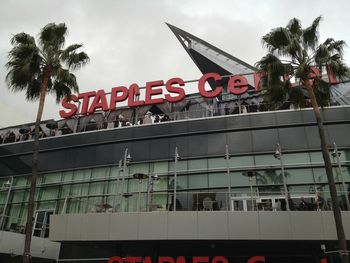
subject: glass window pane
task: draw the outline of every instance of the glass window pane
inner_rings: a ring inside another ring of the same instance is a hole
[[[267,185],[271,184],[275,185],[283,184],[283,180],[282,175],[280,170],[276,169],[264,169],[266,170],[261,170],[256,172],[256,181],[257,185]]]
[[[14,186],[27,186],[25,185],[29,184],[29,179],[28,181],[29,175],[28,177],[22,176],[18,177],[15,177],[14,180]],[[3,185],[2,183],[1,185]]]
[[[292,154],[283,154],[283,160],[284,164],[309,164],[310,162],[309,158],[309,154],[307,153],[294,153]]]
[[[188,189],[188,176],[184,175],[179,176],[178,174],[177,176],[177,180],[176,184],[177,186],[177,190],[186,189]],[[174,189],[174,176],[170,176],[169,179],[169,185],[168,189]]]
[[[57,187],[47,187],[41,190],[40,200],[44,200],[57,199],[58,197],[59,188]]]
[[[188,163],[188,167],[190,171],[199,170],[207,170],[207,159],[199,159],[195,160],[189,160]]]
[[[96,168],[92,169],[92,173],[91,178],[105,178],[109,176],[110,168],[108,167],[102,167],[100,168]]]
[[[159,173],[167,173],[168,171],[168,162],[155,162],[157,163],[153,163],[152,162],[151,167],[153,166],[153,169],[151,169],[152,172],[156,174]]]
[[[129,172],[130,176],[131,176],[136,173],[140,173],[149,174],[149,164],[147,163],[142,163],[140,164],[133,164],[129,166]]]
[[[322,155],[322,153],[320,152],[310,152],[311,162],[314,163],[323,164],[324,162]]]
[[[168,186],[168,177],[166,176],[161,176],[160,175],[159,180],[154,181],[154,185],[153,187],[154,191],[162,191],[167,190]]]
[[[104,193],[104,182],[97,182],[95,183],[90,183],[89,190],[89,195],[99,195]]]
[[[128,185],[128,192],[137,192],[142,191],[143,180],[135,179],[130,179],[130,181],[129,179],[127,183]]]
[[[66,171],[68,172],[63,172],[62,175],[62,182],[69,182],[73,180],[73,173],[74,175],[73,171]]]
[[[218,168],[226,168],[227,166],[226,160],[225,160],[223,156],[222,158],[209,158],[208,161],[208,165],[209,169]]]
[[[254,167],[254,160],[253,156],[234,156],[229,159],[229,163],[230,167]]]
[[[60,172],[58,173],[53,173],[45,174],[44,177],[44,181],[45,185],[47,183],[51,183],[60,182],[61,180],[61,174]]]
[[[5,223],[6,221],[5,228],[6,230],[13,229],[15,229],[16,226],[20,221],[21,220],[20,215],[22,204],[14,204],[16,205],[11,205],[9,208],[9,213],[7,218],[5,218]]]
[[[111,178],[117,178],[119,175],[120,171],[119,167],[114,167],[116,166],[110,168],[110,174],[109,174]]]
[[[312,169],[288,169],[286,170],[285,171],[286,183],[289,184],[312,183],[314,182],[313,176]]]
[[[65,185],[61,186],[61,195],[60,193],[61,198],[65,198],[69,196],[70,194],[70,189],[71,185]]]
[[[208,188],[208,175],[206,174],[198,174],[194,175],[189,175],[189,188]]]
[[[91,174],[91,170],[89,169],[84,170],[74,171],[74,181],[79,180],[85,180],[90,179]]]
[[[210,173],[209,176],[209,186],[210,188],[215,187],[227,187],[228,183],[227,173]]]
[[[326,172],[324,168],[314,168],[313,171],[316,184],[317,183],[326,183],[328,182]]]
[[[231,182],[231,186],[246,186],[250,185],[250,180],[248,175],[247,177],[247,172],[231,172],[230,175],[231,179],[230,184]]]
[[[19,202],[23,202],[25,199],[26,195],[26,191],[22,190],[16,190],[18,191],[14,191],[13,194],[12,202],[15,203]]]
[[[257,155],[253,158],[255,158],[255,162],[256,166],[265,166],[270,165],[268,166],[275,165],[280,165],[280,160],[276,159],[273,155],[274,154],[269,154],[267,155]]]
[[[177,171],[187,171],[187,161],[185,160],[179,160],[177,163]],[[173,173],[174,169],[174,163],[175,163],[174,161],[170,161],[169,164],[169,172]]]

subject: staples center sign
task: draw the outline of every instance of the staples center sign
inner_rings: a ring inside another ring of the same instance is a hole
[[[110,92],[107,93],[103,90],[93,91],[82,93],[78,95],[71,95],[70,99],[62,99],[62,105],[65,110],[60,110],[59,113],[62,118],[69,118],[77,114],[86,115],[91,114],[98,110],[107,111],[116,109],[118,103],[126,101],[129,108],[147,105],[161,104],[165,101],[173,103],[182,101],[186,97],[185,88],[185,82],[182,78],[175,77],[166,81],[160,80],[146,82],[144,99],[140,101],[140,86],[135,83],[131,84],[128,88],[124,86],[113,87]],[[214,90],[205,90],[205,84],[209,81],[221,81],[223,77],[216,73],[206,73],[198,81],[198,92],[205,98],[214,98],[221,94],[223,87],[218,85]],[[227,88],[228,92],[235,95],[242,95],[248,91],[248,81],[244,76],[238,75],[234,75],[228,78]],[[254,87],[257,92],[259,90],[260,82],[262,75],[261,73],[253,73]],[[311,67],[312,73],[309,74],[309,78],[322,77],[321,72],[315,67]],[[327,71],[330,83],[337,83],[333,75]],[[161,87],[165,87],[167,93],[163,95],[164,89]],[[111,94],[108,101],[106,94]],[[81,107],[76,106],[81,102]]]
[[[165,101],[173,103],[182,101],[186,95],[184,87],[185,87],[185,81],[180,78],[176,77],[170,79],[165,82],[161,80],[146,82],[145,89],[145,95],[143,100],[139,100],[138,98],[140,94],[140,86],[135,83],[131,84],[128,88],[124,86],[113,87],[110,92],[110,97],[108,101],[105,90],[92,91],[83,93],[76,95],[71,95],[70,99],[62,99],[62,105],[65,110],[60,110],[59,113],[62,118],[69,118],[77,114],[86,115],[91,114],[98,110],[106,111],[115,109],[120,102],[127,101],[128,107],[132,108],[147,105],[161,104]],[[199,79],[197,87],[200,94],[205,98],[213,98],[221,94],[222,90],[222,86],[218,86],[212,91],[205,90],[205,84],[209,81],[219,81],[223,79],[218,73],[207,73]],[[240,95],[246,93],[248,89],[248,81],[244,76],[236,75],[230,77],[228,81],[228,92],[235,95]],[[258,90],[261,77],[261,73],[253,73],[255,90]],[[167,94],[163,94],[164,90],[162,87],[165,87]],[[77,103],[81,103],[81,107],[78,109]]]

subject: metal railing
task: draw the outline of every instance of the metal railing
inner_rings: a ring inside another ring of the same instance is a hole
[[[177,192],[176,199],[176,211],[287,211],[288,207],[286,205],[284,192],[257,192],[255,189],[254,192],[232,192],[230,197],[228,192]],[[145,193],[125,193],[122,195],[70,196],[66,197],[61,212],[62,214],[71,213],[104,213],[127,212],[174,211],[173,193]],[[323,192],[321,194],[306,192],[293,192],[288,195],[288,202],[290,211],[313,211],[332,210],[330,196],[328,192]],[[350,193],[338,191],[338,197],[342,210],[347,210],[345,195]]]
[[[199,110],[186,110],[178,112],[174,112],[163,114],[153,114],[149,117],[147,123],[144,119],[144,116],[131,117],[131,118],[123,120],[119,119],[109,120],[105,115],[102,120],[84,123],[83,125],[81,120],[84,116],[74,119],[75,124],[73,126],[76,128],[70,128],[64,125],[62,128],[46,129],[46,132],[41,131],[39,135],[40,138],[47,138],[70,134],[90,131],[101,130],[116,129],[126,127],[156,124],[175,121],[193,119],[208,118],[217,116],[236,115],[242,115],[252,113],[260,113],[269,111],[264,104],[257,105],[245,105],[244,107],[222,108],[215,109],[211,107],[205,107]],[[25,126],[26,130],[22,127],[12,127],[0,130],[0,144],[15,143],[24,141],[33,140],[34,132],[34,127]],[[281,109],[278,111],[285,110],[296,110],[287,108],[285,109]],[[80,129],[76,130],[78,126]]]

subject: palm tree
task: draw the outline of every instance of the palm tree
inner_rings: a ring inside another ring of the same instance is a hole
[[[9,89],[14,92],[21,91],[26,91],[26,99],[31,101],[39,99],[39,103],[35,126],[32,165],[32,171],[30,189],[28,204],[28,210],[25,237],[25,242],[23,258],[23,262],[30,262],[30,248],[33,225],[33,217],[35,204],[34,200],[38,168],[39,146],[39,127],[42,117],[45,99],[47,93],[54,93],[57,102],[66,97],[69,98],[72,91],[78,92],[78,86],[75,75],[69,71],[79,69],[89,61],[87,54],[78,50],[83,46],[80,44],[71,45],[64,49],[65,39],[68,32],[65,23],[58,24],[50,23],[40,30],[38,42],[38,46],[33,37],[23,32],[14,35],[11,40],[13,47],[8,55],[9,62],[6,65],[8,72],[6,79]]]
[[[323,122],[319,107],[328,106],[330,99],[330,84],[322,78],[322,71],[326,70],[331,73],[340,80],[350,77],[349,68],[343,63],[343,49],[345,45],[345,41],[336,41],[331,38],[326,39],[323,43],[319,44],[318,37],[319,39],[318,27],[322,17],[317,17],[309,27],[303,29],[299,20],[295,18],[289,21],[287,27],[279,27],[272,30],[262,38],[263,45],[268,49],[269,53],[256,63],[258,68],[263,73],[262,84],[263,92],[265,100],[275,109],[281,107],[287,99],[292,104],[299,107],[305,107],[307,104],[312,105],[317,123],[321,143],[321,147],[332,201],[333,209],[337,232],[339,250],[347,251],[346,240],[343,227],[340,209],[337,196],[329,153],[327,147]],[[348,257],[345,252],[341,259],[343,263],[348,263]],[[306,88],[309,100],[305,100],[303,91]],[[315,74],[314,67],[320,70],[320,74]],[[295,83],[293,86],[290,78],[295,78]]]

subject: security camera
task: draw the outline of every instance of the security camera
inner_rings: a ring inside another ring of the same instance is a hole
[[[320,246],[323,253],[327,252],[326,251],[326,245],[325,244],[321,244]]]

